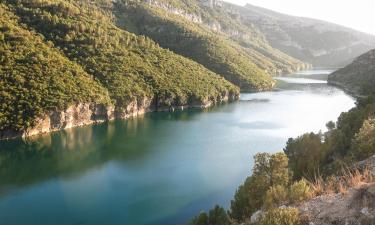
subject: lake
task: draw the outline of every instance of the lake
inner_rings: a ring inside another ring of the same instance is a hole
[[[185,224],[193,216],[201,211],[212,208],[216,203],[228,207],[236,189],[251,172],[252,156],[258,152],[274,152],[281,151],[289,137],[295,137],[305,132],[324,130],[326,122],[337,119],[341,112],[346,111],[354,106],[354,99],[338,89],[327,85],[326,78],[330,71],[324,70],[302,72],[279,78],[276,91],[262,93],[242,94],[240,101],[204,110],[191,110],[179,112],[167,112],[149,113],[141,118],[126,120],[119,120],[97,125],[81,127],[32,138],[26,141],[19,139],[0,142],[0,223],[6,225],[100,225],[104,224],[119,225],[174,225]]]

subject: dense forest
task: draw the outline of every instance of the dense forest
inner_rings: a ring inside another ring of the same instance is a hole
[[[56,1],[40,0],[26,1],[9,0],[1,4],[0,45],[1,59],[0,74],[1,78],[0,97],[4,100],[0,106],[0,130],[6,130],[21,131],[34,125],[36,118],[49,110],[62,109],[75,102],[92,102],[115,105],[117,112],[126,107],[129,102],[146,98],[152,99],[155,107],[168,107],[174,105],[205,104],[209,102],[220,102],[228,98],[235,99],[239,92],[238,88],[214,73],[195,62],[162,48],[152,40],[144,36],[138,36],[117,27],[114,22],[113,15],[95,6],[84,1],[68,1],[62,0]]]
[[[147,3],[143,2],[122,0],[112,6],[119,25],[135,33],[145,35],[151,38],[163,47],[196,61],[213,71],[224,76],[228,80],[241,87],[242,91],[266,90],[272,88],[273,83],[268,74],[274,75],[298,70],[309,66],[271,47],[260,33],[255,30],[251,30],[229,16],[226,11],[221,8],[212,8],[206,7],[194,1],[151,1]]]

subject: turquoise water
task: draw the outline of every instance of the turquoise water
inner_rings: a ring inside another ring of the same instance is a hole
[[[281,151],[289,137],[294,137],[305,132],[324,130],[326,121],[336,120],[340,113],[354,107],[354,100],[339,89],[329,86],[323,81],[317,82],[317,78],[324,79],[329,71],[306,71],[286,78],[280,78],[277,91],[251,94],[242,94],[240,101],[206,110],[194,110],[170,113],[150,113],[141,118],[122,121],[115,121],[98,125],[81,127],[54,133],[26,141],[20,139],[0,142],[0,223],[6,225],[97,225],[101,224],[122,225],[172,225],[185,224],[188,219],[202,210],[207,210],[217,203],[228,207],[231,199],[237,187],[251,171],[252,157],[255,153],[263,151],[272,152]]]

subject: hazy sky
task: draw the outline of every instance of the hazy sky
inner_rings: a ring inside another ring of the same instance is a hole
[[[240,5],[244,5],[248,3],[292,15],[315,18],[339,24],[372,34],[375,34],[375,0],[224,0],[226,1]]]

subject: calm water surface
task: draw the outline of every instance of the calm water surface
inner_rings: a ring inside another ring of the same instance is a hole
[[[354,107],[354,100],[342,91],[326,85],[325,79],[329,71],[306,71],[280,78],[277,91],[251,94],[242,94],[240,101],[203,111],[196,110],[170,113],[151,113],[141,118],[124,121],[115,121],[103,124],[67,130],[26,141],[18,140],[0,142],[0,225],[100,225],[104,224],[119,225],[172,225],[185,224],[188,219],[202,210],[207,210],[217,203],[228,207],[236,188],[250,172],[252,164],[252,157],[255,153],[264,151],[271,152],[281,151],[289,137],[294,137],[305,132],[324,130],[326,121],[336,120],[340,113]]]

